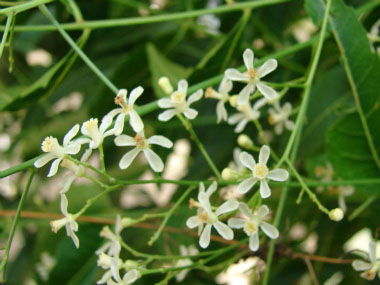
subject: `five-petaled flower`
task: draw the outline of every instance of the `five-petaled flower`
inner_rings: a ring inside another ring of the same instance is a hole
[[[249,242],[249,246],[252,251],[257,251],[259,247],[259,234],[258,236],[259,227],[270,239],[277,239],[279,235],[278,230],[273,226],[263,221],[264,217],[268,215],[269,211],[268,207],[265,205],[260,206],[260,207],[254,215],[246,203],[239,203],[239,209],[241,213],[244,217],[244,219],[238,218],[232,218],[228,220],[228,225],[233,228],[237,228],[238,229],[243,228],[244,232],[250,237]]]
[[[113,129],[107,131],[108,127],[112,124],[112,117],[106,115],[102,120],[102,121],[99,127],[98,126],[98,119],[93,119],[93,118],[83,123],[81,129],[82,134],[88,137],[89,138],[82,138],[80,139],[81,143],[89,143],[89,147],[92,149],[95,149],[99,147],[99,145],[103,143],[104,138],[108,136],[113,135],[114,131]]]
[[[237,106],[237,110],[241,112],[232,115],[228,120],[228,124],[232,125],[237,124],[234,130],[235,134],[243,131],[246,126],[248,122],[258,120],[260,116],[260,112],[259,110],[262,106],[263,105],[261,101],[258,101],[252,106],[248,103],[244,105]]]
[[[59,144],[57,138],[50,136],[45,138],[41,146],[42,151],[48,153],[36,161],[33,165],[37,168],[40,168],[52,160],[55,159],[52,164],[49,172],[47,176],[50,177],[55,175],[61,162],[65,157],[68,154],[72,155],[77,154],[80,150],[81,146],[80,142],[76,141],[71,141],[78,132],[80,127],[77,123],[64,137],[62,146]]]
[[[219,207],[217,208],[215,212],[212,210],[209,199],[212,194],[216,191],[217,187],[217,183],[213,182],[205,192],[203,183],[200,183],[198,198],[199,203],[197,216],[192,216],[187,220],[186,225],[191,228],[199,227],[199,231],[201,234],[199,244],[202,248],[207,248],[210,242],[211,230],[213,226],[217,231],[224,239],[229,240],[233,240],[233,233],[232,229],[225,224],[220,221],[218,217],[223,214],[233,211],[237,209],[239,204],[236,200],[229,200],[225,202]]]
[[[166,148],[170,148],[174,145],[170,140],[163,136],[155,135],[147,139],[145,138],[144,131],[138,133],[133,137],[126,135],[120,135],[115,138],[115,144],[118,146],[135,146],[135,148],[125,154],[121,159],[119,165],[121,169],[126,169],[132,162],[138,154],[142,151],[147,159],[150,166],[156,172],[162,172],[164,168],[164,165],[161,159],[156,153],[151,150],[151,144],[154,144],[162,146]]]
[[[257,164],[252,155],[246,152],[242,152],[239,156],[241,163],[246,167],[252,171],[252,177],[246,179],[241,182],[238,186],[238,192],[243,194],[249,191],[254,185],[258,181],[260,181],[260,193],[262,198],[267,198],[271,195],[271,191],[268,184],[266,180],[268,179],[276,181],[283,181],[287,180],[289,175],[287,170],[278,168],[270,171],[266,165],[270,155],[270,151],[269,146],[263,145],[260,150],[259,157],[259,161]]]
[[[117,215],[116,221],[115,224],[115,233],[114,233],[110,230],[108,226],[103,227],[102,231],[100,232],[100,236],[105,238],[109,240],[99,249],[95,253],[99,255],[105,252],[109,255],[113,257],[117,256],[118,258],[121,249],[120,240],[120,234],[123,228],[120,215]]]
[[[158,119],[161,121],[167,121],[171,119],[174,115],[182,113],[189,119],[193,119],[197,116],[198,112],[194,109],[189,107],[191,104],[201,99],[204,91],[200,89],[194,93],[186,100],[187,91],[188,87],[188,82],[185,80],[180,80],[178,83],[178,88],[175,92],[171,94],[170,98],[163,98],[158,101],[159,108],[171,108],[159,114]]]
[[[287,102],[281,107],[278,101],[277,101],[273,103],[274,108],[270,108],[268,111],[270,115],[268,119],[268,120],[271,125],[275,125],[274,129],[276,134],[282,134],[284,127],[288,130],[291,131],[293,130],[295,126],[294,122],[288,119],[291,114],[292,110],[292,105],[288,102]]]
[[[221,120],[227,121],[227,111],[225,107],[225,103],[230,100],[229,99],[230,97],[229,93],[232,89],[232,81],[225,77],[224,77],[222,81],[219,86],[218,91],[216,91],[211,87],[207,88],[205,95],[206,98],[213,98],[219,100],[217,104],[216,110],[217,118],[217,123],[221,123]]]
[[[240,91],[238,99],[238,105],[244,105],[248,103],[249,99],[249,95],[253,93],[257,87],[260,92],[269,100],[274,100],[278,95],[276,91],[272,88],[260,81],[260,79],[264,77],[271,72],[277,68],[277,62],[275,59],[271,59],[267,60],[264,64],[256,69],[254,67],[254,52],[250,49],[246,49],[243,54],[243,58],[247,71],[242,73],[236,69],[230,68],[225,71],[225,76],[231,80],[246,83],[247,85]]]
[[[360,260],[354,260],[352,264],[353,268],[357,271],[364,271],[360,276],[368,280],[373,280],[375,277],[377,272],[377,274],[380,279],[380,258],[378,261],[377,258],[377,242],[373,240],[369,243],[369,262],[364,261]]]

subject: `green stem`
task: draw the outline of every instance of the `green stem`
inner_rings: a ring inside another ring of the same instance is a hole
[[[181,196],[177,201],[170,209],[166,214],[164,219],[157,231],[154,234],[149,241],[148,244],[150,246],[158,239],[163,229],[167,223],[169,219],[172,215],[173,213],[184,200],[191,192],[195,187],[194,186],[190,186]]]
[[[367,199],[357,208],[356,208],[348,218],[349,223],[350,222],[357,217],[371,204],[379,198],[379,195],[376,194],[371,196]]]
[[[13,14],[10,14],[7,18],[7,20],[5,30],[3,34],[2,40],[0,44],[0,59],[1,59],[5,46],[7,39],[8,34],[10,29],[13,18]]]
[[[2,9],[0,9],[0,15],[6,15],[10,16],[10,15],[18,13],[41,5],[47,3],[54,1],[52,0],[33,0],[35,1],[30,1],[26,2],[26,3],[11,7]]]
[[[59,32],[62,36],[68,43],[76,52],[88,66],[103,82],[113,93],[117,94],[118,90],[118,89],[102,72],[88,57],[78,46],[56,20],[52,14],[50,12],[45,5],[41,5],[40,8],[43,13],[57,28]]]
[[[10,73],[12,73],[14,64],[14,58],[13,47],[14,29],[16,21],[16,15],[14,15],[14,17],[12,21],[12,25],[11,26],[9,39],[8,43],[9,55],[8,59],[9,61],[9,69],[8,69]],[[1,59],[1,55],[0,53],[0,57]]]
[[[32,182],[35,173],[35,169],[32,169],[28,180],[26,188],[22,194],[13,223],[10,232],[5,251],[3,259],[0,265],[0,270],[2,273],[2,281],[3,283],[6,279],[6,270],[9,254],[9,253],[14,235],[19,221],[20,215],[22,210]]]

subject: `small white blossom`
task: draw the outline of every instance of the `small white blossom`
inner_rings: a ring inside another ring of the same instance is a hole
[[[277,92],[272,88],[260,81],[264,77],[271,72],[277,68],[277,62],[275,59],[271,59],[267,60],[264,64],[256,69],[254,67],[254,52],[250,49],[246,49],[243,54],[243,58],[247,71],[242,73],[236,69],[229,68],[225,72],[225,76],[233,81],[237,81],[242,82],[247,84],[240,92],[238,98],[238,105],[245,105],[248,103],[250,94],[254,92],[257,86],[258,90],[269,100],[272,100],[278,97]]]
[[[105,252],[112,257],[118,257],[121,250],[120,239],[120,234],[123,228],[120,215],[117,215],[116,221],[115,224],[115,233],[114,233],[110,230],[108,226],[103,227],[102,231],[100,232],[100,236],[105,238],[109,240],[99,249],[95,253],[99,255]]]
[[[252,171],[252,177],[246,179],[241,182],[238,186],[238,192],[243,194],[249,191],[254,185],[258,181],[260,181],[260,193],[262,198],[267,198],[271,195],[271,191],[268,184],[266,180],[283,181],[287,180],[289,175],[287,170],[278,168],[270,171],[266,165],[270,155],[270,151],[269,146],[263,145],[260,150],[259,157],[259,161],[257,164],[252,155],[246,152],[242,152],[239,157],[242,164],[246,167]]]
[[[79,247],[79,240],[77,236],[73,233],[78,231],[78,225],[76,221],[75,222],[75,217],[67,211],[68,205],[68,201],[65,195],[61,193],[61,211],[64,216],[64,218],[57,220],[51,221],[50,224],[51,228],[54,233],[57,233],[64,225],[66,229],[66,234],[71,237],[74,243],[77,248]]]
[[[232,89],[232,81],[225,77],[224,77],[218,88],[218,92],[216,91],[211,87],[210,87],[206,90],[205,97],[207,98],[211,98],[219,100],[217,104],[216,110],[217,118],[217,123],[220,123],[222,119],[223,120],[226,121],[228,116],[227,111],[225,107],[225,103],[229,101],[230,97],[229,93]]]
[[[197,255],[199,252],[194,245],[187,247],[183,245],[180,245],[179,250],[180,248],[180,255],[183,256],[188,256]],[[189,258],[185,258],[178,260],[176,264],[176,267],[182,267],[191,265],[194,262]],[[181,282],[183,281],[190,270],[191,269],[183,269],[183,270],[176,274],[176,280],[177,282]]]
[[[378,261],[377,258],[377,252],[376,254],[377,249],[377,245],[376,241],[372,240],[371,240],[369,244],[369,262],[364,261],[360,260],[354,260],[352,264],[353,268],[357,271],[364,271],[360,276],[368,280],[374,280],[376,273],[380,279],[380,258]]]
[[[277,101],[272,104],[274,108],[270,108],[268,111],[270,115],[268,119],[270,124],[275,126],[274,130],[277,135],[278,135],[282,134],[284,127],[288,130],[291,131],[293,130],[295,126],[294,122],[288,119],[291,114],[292,110],[292,106],[289,102],[285,103],[282,107],[280,106],[278,101]]]
[[[76,134],[78,133],[79,129],[79,124],[76,124],[64,137],[62,146],[59,144],[57,139],[51,136],[45,138],[45,139],[42,143],[41,147],[42,151],[47,153],[49,153],[37,160],[34,164],[35,167],[38,168],[42,167],[50,161],[54,159],[49,172],[47,176],[50,177],[55,175],[61,162],[65,157],[66,153],[72,155],[77,154],[80,150],[81,144],[77,141],[71,141]]]
[[[55,266],[57,261],[56,260],[56,259],[47,252],[46,253],[45,251],[41,253],[41,260],[36,265],[36,270],[40,276],[43,281],[47,281],[49,277],[49,273]]]
[[[178,83],[178,88],[175,92],[171,94],[170,98],[163,98],[158,101],[159,108],[171,108],[159,114],[158,119],[161,121],[167,121],[177,114],[182,113],[189,119],[193,119],[197,116],[198,112],[194,109],[190,108],[191,104],[201,99],[204,91],[200,89],[194,93],[186,100],[187,91],[188,87],[188,84],[186,80],[180,80]]]
[[[147,139],[146,139],[143,131],[138,133],[133,137],[126,135],[120,135],[115,138],[115,144],[118,146],[135,146],[135,148],[125,154],[121,159],[119,165],[121,169],[125,169],[130,166],[130,165],[137,155],[142,151],[147,159],[150,166],[156,172],[163,172],[164,165],[160,157],[156,153],[151,150],[151,144],[155,144],[166,148],[170,148],[174,145],[170,140],[163,136],[155,135]]]
[[[336,208],[332,210],[329,213],[329,218],[333,221],[334,221],[338,222],[342,220],[344,216],[344,214],[343,210],[339,208]]]
[[[217,188],[217,183],[213,182],[205,193],[203,183],[200,184],[198,199],[200,206],[197,216],[192,216],[187,220],[186,225],[190,228],[200,227],[201,234],[199,244],[203,248],[207,248],[210,242],[211,230],[213,226],[217,231],[224,239],[229,240],[233,240],[233,231],[225,224],[220,221],[219,220],[218,216],[233,211],[237,208],[239,203],[235,200],[229,200],[225,202],[214,212],[211,207],[209,199],[212,193],[214,193]],[[206,226],[203,228],[204,224]]]
[[[121,134],[124,128],[124,123],[125,117],[129,115],[130,119],[129,122],[135,132],[140,132],[144,127],[143,122],[137,112],[135,111],[134,106],[135,101],[140,97],[144,90],[141,86],[139,86],[131,91],[128,99],[127,96],[127,89],[120,89],[115,99],[115,104],[121,105],[121,108],[118,108],[111,111],[103,118],[103,121],[107,122],[111,119],[111,123],[115,115],[119,114],[116,119],[115,124],[113,130],[114,134],[117,135]]]
[[[264,217],[268,215],[270,209],[265,205],[261,205],[256,214],[252,213],[247,204],[243,203],[239,203],[239,209],[245,219],[236,218],[232,218],[228,220],[228,225],[233,228],[237,228],[238,229],[243,228],[245,233],[250,237],[249,242],[249,246],[252,251],[257,251],[259,247],[259,237],[258,233],[259,227],[270,239],[277,239],[279,235],[278,230],[273,226],[263,221]]]
[[[246,126],[248,122],[257,120],[260,116],[260,112],[259,110],[262,106],[262,101],[258,101],[252,106],[248,103],[244,105],[237,106],[237,110],[241,112],[232,115],[228,120],[228,124],[232,125],[237,124],[237,125],[234,130],[235,134],[243,131]]]
[[[93,119],[93,118],[83,123],[81,130],[82,134],[90,138],[87,138],[81,139],[81,143],[89,143],[89,147],[92,149],[95,149],[99,147],[99,145],[103,143],[104,138],[108,136],[113,135],[114,131],[113,129],[107,131],[108,127],[112,124],[112,117],[106,115],[102,120],[102,121],[99,127],[98,126],[98,119]]]

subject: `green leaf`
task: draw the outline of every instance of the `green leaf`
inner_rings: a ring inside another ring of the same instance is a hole
[[[380,164],[379,154],[380,146],[380,111],[379,107],[380,95],[378,86],[378,82],[380,77],[380,60],[377,54],[373,54],[368,40],[366,31],[362,25],[358,20],[353,9],[346,6],[342,0],[334,0],[331,9],[330,22],[334,35],[342,56],[342,60],[354,97],[362,129],[360,133],[357,125],[358,121],[355,120],[356,125],[345,124],[352,137],[352,128],[355,128],[355,134],[359,136],[360,140],[346,140],[341,136],[330,136],[330,145],[334,145],[335,149],[344,149],[349,147],[352,152],[350,156],[345,156],[346,162],[348,163],[347,159],[352,158],[351,166],[359,173],[368,173],[368,175],[372,175],[374,171],[372,168],[375,162],[377,175],[379,174]],[[341,164],[338,159],[334,159],[333,165],[337,172],[343,173],[342,169],[348,166]],[[367,144],[367,148],[370,152],[364,152],[363,140]],[[359,157],[354,154],[357,147],[361,150]],[[360,157],[362,163],[356,163]]]
[[[167,95],[161,90],[158,84],[158,79],[161,77],[166,76],[174,86],[179,80],[187,78],[191,72],[191,70],[172,62],[165,57],[152,43],[148,43],[146,47],[147,54],[151,73],[152,83],[153,88],[157,96],[162,97]],[[175,86],[172,87],[175,88]]]
[[[322,0],[305,0],[305,8],[310,18],[311,18],[313,22],[316,26],[320,26],[321,23],[323,18],[324,12],[324,4]]]

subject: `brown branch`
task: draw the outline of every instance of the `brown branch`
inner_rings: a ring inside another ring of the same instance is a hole
[[[354,261],[351,259],[334,258],[328,257],[320,256],[304,254],[305,253],[294,253],[290,256],[294,259],[300,258],[303,259],[307,259],[322,262],[326,263],[339,264],[350,264]]]
[[[305,262],[308,269],[310,275],[314,284],[315,285],[319,285],[319,283],[316,276],[315,272],[309,258],[304,258],[304,262]]]

